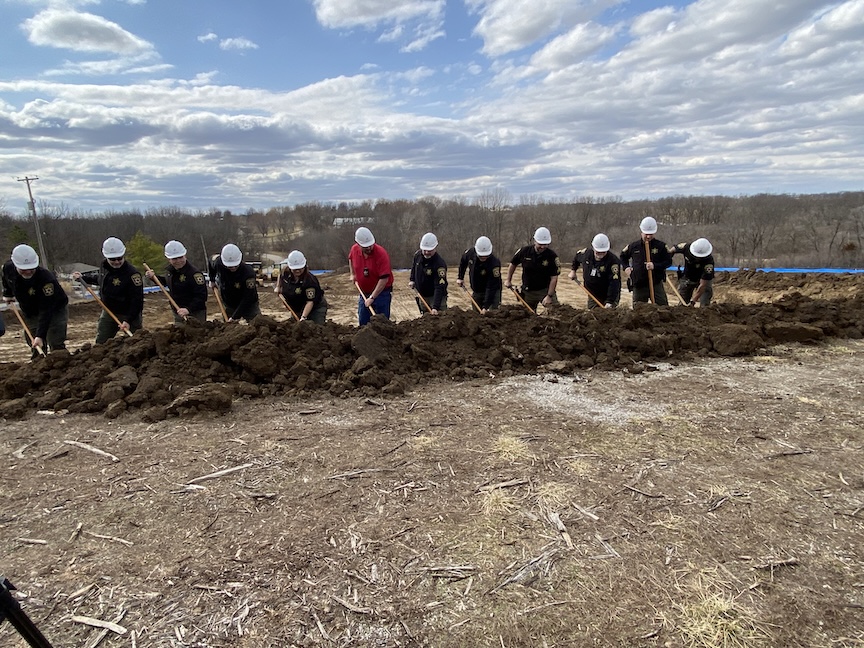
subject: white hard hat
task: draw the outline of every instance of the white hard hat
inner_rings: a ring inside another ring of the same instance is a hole
[[[551,244],[552,240],[551,234],[548,228],[544,227],[538,227],[534,234],[534,239],[536,243],[546,245]]]
[[[713,251],[713,245],[705,238],[701,238],[691,243],[689,248],[691,253],[696,257],[703,258],[709,256]]]
[[[611,246],[608,236],[602,233],[599,233],[593,238],[592,243],[592,247],[594,251],[599,252],[608,252]]]
[[[645,234],[655,234],[658,229],[657,221],[652,217],[648,216],[648,217],[643,218],[640,224],[640,231]]]
[[[301,251],[295,250],[290,252],[287,258],[288,267],[292,270],[297,270],[306,267],[307,263],[306,259],[304,255]]]
[[[115,237],[109,237],[102,243],[102,254],[107,259],[111,259],[123,257],[126,251],[126,247],[120,239]]]
[[[16,268],[22,270],[29,270],[37,268],[39,264],[39,258],[37,253],[31,246],[24,244],[20,244],[13,249],[11,256],[11,260]]]
[[[187,255],[187,250],[183,244],[175,240],[170,240],[165,246],[165,256],[169,259],[178,258]]]
[[[438,246],[438,241],[437,236],[433,233],[430,232],[423,235],[420,242],[420,249],[424,251],[430,251],[436,249]]]
[[[359,227],[355,233],[355,242],[362,247],[369,247],[375,244],[375,239],[371,231],[365,227]]]
[[[239,266],[242,260],[242,253],[238,246],[229,243],[224,246],[221,251],[221,260],[224,266],[230,268]]]
[[[484,236],[480,236],[476,241],[474,246],[476,254],[479,256],[488,256],[492,254],[493,247],[491,241],[488,237]]]

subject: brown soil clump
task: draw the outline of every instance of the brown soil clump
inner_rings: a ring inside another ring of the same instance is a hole
[[[749,355],[768,345],[790,342],[815,342],[824,338],[859,339],[864,331],[864,302],[858,290],[859,277],[829,277],[835,288],[808,289],[810,293],[844,290],[848,296],[834,299],[817,299],[789,291],[773,303],[717,303],[708,308],[658,307],[648,304],[612,310],[580,310],[564,304],[538,317],[517,306],[506,306],[485,316],[455,308],[441,314],[397,323],[378,317],[365,329],[328,322],[325,326],[281,320],[263,314],[249,325],[211,321],[139,332],[132,338],[118,337],[101,346],[86,345],[71,353],[60,352],[29,363],[0,365],[0,417],[16,419],[34,410],[68,410],[71,414],[104,412],[111,418],[134,411],[146,421],[230,408],[231,399],[262,396],[399,394],[439,377],[458,380],[550,370],[565,374],[591,368],[642,371],[645,363],[704,357]],[[772,287],[779,280],[762,272],[758,280]]]

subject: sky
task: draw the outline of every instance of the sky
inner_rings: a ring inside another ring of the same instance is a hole
[[[472,200],[490,192],[519,200],[569,200],[583,197],[637,199],[679,195],[730,195],[856,191],[864,188],[864,0],[704,0],[676,2],[601,0],[0,0],[0,205],[14,213],[27,207],[25,176],[40,178],[31,185],[38,202],[94,212],[163,206],[244,210],[305,203],[434,197]]]

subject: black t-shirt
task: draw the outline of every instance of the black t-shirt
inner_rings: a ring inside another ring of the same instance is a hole
[[[533,244],[519,248],[510,261],[515,266],[522,266],[522,283],[526,291],[548,290],[552,277],[560,275],[560,260],[557,254],[550,248],[546,248],[538,252]]]
[[[633,287],[642,288],[649,286],[648,271],[645,266],[646,262],[645,242],[641,238],[626,246],[622,252],[620,259],[623,268],[632,267],[631,279]],[[672,264],[672,258],[665,243],[655,238],[649,241],[650,259],[654,265],[652,273],[653,284],[665,281],[665,272]]]

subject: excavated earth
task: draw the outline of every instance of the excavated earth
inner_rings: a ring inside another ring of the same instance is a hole
[[[88,344],[71,353],[59,352],[31,362],[0,364],[0,418],[15,419],[39,409],[73,413],[103,413],[112,419],[127,411],[148,421],[230,409],[232,402],[240,397],[280,396],[295,397],[320,392],[336,396],[401,394],[432,379],[459,380],[545,371],[566,374],[590,368],[641,372],[650,362],[687,360],[696,357],[743,357],[775,343],[816,342],[827,338],[860,339],[864,333],[864,298],[859,290],[847,291],[860,280],[857,276],[805,276],[742,272],[724,277],[728,285],[761,290],[770,296],[781,285],[786,292],[775,301],[748,304],[729,301],[706,308],[659,308],[649,304],[611,310],[588,310],[561,305],[538,317],[515,304],[483,316],[455,307],[436,317],[428,316],[394,323],[378,316],[365,328],[329,322],[321,326],[262,315],[249,324],[213,321],[145,330],[130,338],[120,336],[99,347]],[[825,283],[848,288],[833,299]],[[71,307],[84,308],[95,318],[94,304]]]

